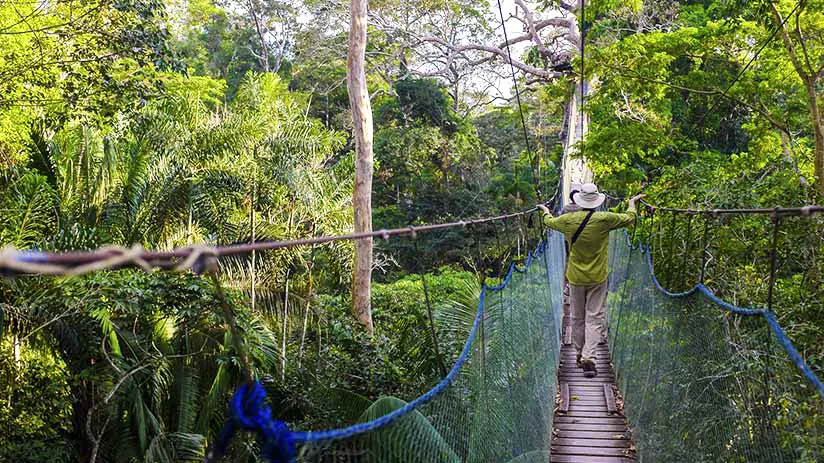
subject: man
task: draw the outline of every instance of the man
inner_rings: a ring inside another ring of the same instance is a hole
[[[569,250],[566,274],[570,289],[573,343],[577,352],[578,365],[583,368],[585,377],[593,377],[598,374],[595,364],[597,344],[601,341],[601,332],[605,319],[605,305],[608,283],[608,253],[609,231],[633,225],[636,217],[636,202],[645,195],[638,195],[630,199],[626,213],[596,212],[595,209],[602,205],[606,196],[599,192],[596,185],[589,183],[581,186],[581,190],[573,196],[574,202],[583,209],[553,218],[545,205],[537,205],[544,213],[544,221],[547,226],[564,234],[568,242]]]

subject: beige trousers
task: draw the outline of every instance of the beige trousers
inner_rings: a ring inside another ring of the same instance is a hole
[[[584,286],[569,285],[570,291],[571,319],[573,344],[583,359],[596,360],[596,346],[602,338],[605,322],[605,305],[608,289],[608,282],[606,281],[598,285]]]

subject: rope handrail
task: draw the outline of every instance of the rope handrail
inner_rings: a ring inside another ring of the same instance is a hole
[[[657,290],[668,297],[675,298],[684,298],[700,292],[716,305],[736,314],[747,316],[762,316],[765,320],[783,348],[796,367],[820,395],[824,400],[824,383],[812,370],[792,343],[778,322],[774,313],[768,309],[757,309],[740,307],[723,300],[717,296],[707,287],[702,283],[697,284],[687,291],[679,292],[672,292],[663,287],[655,275],[653,266],[651,253],[647,245],[640,244],[638,248],[644,253],[648,271]],[[633,247],[628,240],[627,245]]]
[[[661,207],[649,203],[641,199],[641,203],[654,210],[673,213],[697,215],[708,215],[712,216],[736,214],[758,214],[782,216],[808,216],[820,213],[824,213],[824,206],[818,205],[808,205],[800,207],[749,208],[733,208],[727,209],[723,208],[703,209],[692,209]]]
[[[797,207],[781,207],[779,206],[771,208],[720,208],[704,209],[678,208],[658,206],[650,203],[642,199],[640,203],[647,207],[651,211],[657,210],[658,211],[682,214],[687,215],[707,215],[711,216],[730,215],[738,214],[742,215],[751,214],[759,214],[779,216],[810,216],[815,214],[824,213],[824,206],[820,205],[808,205]],[[624,201],[626,197],[620,197],[605,193],[606,198],[618,201]]]
[[[200,256],[222,257],[259,251],[274,250],[341,241],[348,241],[380,237],[384,239],[404,235],[410,235],[414,237],[417,233],[476,225],[499,221],[505,221],[533,213],[538,209],[534,207],[520,212],[476,219],[466,219],[453,222],[430,224],[341,235],[331,235],[292,240],[272,241],[261,241],[214,247],[202,244],[180,248],[169,251],[145,251],[138,245],[128,248],[109,246],[93,251],[59,253],[25,250],[19,250],[9,246],[0,252],[0,271],[5,272],[31,274],[78,275],[100,270],[132,265],[146,269],[159,268],[180,270],[193,269],[197,273]]]

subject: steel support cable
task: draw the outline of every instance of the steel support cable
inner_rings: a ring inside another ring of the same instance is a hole
[[[580,92],[579,121],[581,133],[579,151],[582,158],[584,155],[584,149],[583,145],[585,112],[584,110],[585,102],[585,20],[585,8],[586,0],[581,0],[580,36]]]
[[[541,193],[539,187],[539,183],[538,175],[532,161],[532,152],[522,106],[518,84],[510,50],[510,46],[505,46],[514,87],[516,100],[520,117],[525,145],[530,162],[530,167],[533,177],[535,192],[539,202],[541,199]],[[500,0],[497,0],[497,5],[499,12],[504,39],[504,43],[508,43],[508,36],[505,25],[505,21]],[[516,182],[519,180],[516,177]]]

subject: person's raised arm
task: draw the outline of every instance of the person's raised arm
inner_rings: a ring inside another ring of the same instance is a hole
[[[535,206],[543,212],[543,221],[546,226],[553,229],[556,229],[556,218],[553,217],[548,207],[543,204],[539,204]]]
[[[609,225],[609,229],[617,229],[627,227],[635,222],[636,216],[636,203],[646,195],[642,194],[639,194],[629,199],[626,213],[611,213],[608,215]]]
[[[639,194],[629,199],[628,204],[628,212],[631,211],[636,211],[636,205],[637,201],[638,201],[646,196],[645,194]]]

